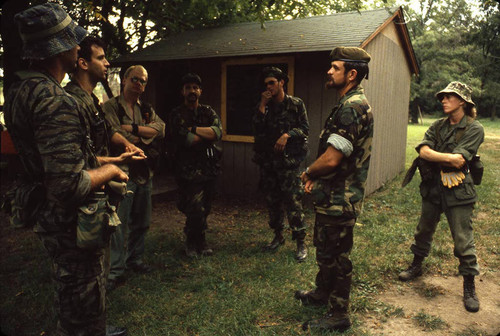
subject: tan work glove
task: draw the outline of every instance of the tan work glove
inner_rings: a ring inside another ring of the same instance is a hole
[[[465,178],[465,176],[463,172],[462,171],[458,171],[446,172],[441,171],[441,180],[444,186],[450,188],[457,186],[461,184]]]

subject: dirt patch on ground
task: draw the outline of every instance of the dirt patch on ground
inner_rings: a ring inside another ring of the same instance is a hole
[[[476,278],[476,289],[480,302],[480,310],[476,313],[467,312],[463,306],[463,282],[461,276],[424,276],[412,282],[395,285],[379,295],[377,299],[381,302],[403,310],[402,317],[389,317],[383,322],[373,317],[369,317],[363,322],[373,335],[399,335],[411,336],[430,335],[434,336],[457,335],[472,335],[495,336],[500,335],[500,275],[496,272],[483,275]],[[419,325],[415,317],[421,312],[444,321],[444,325],[439,329],[431,330]]]

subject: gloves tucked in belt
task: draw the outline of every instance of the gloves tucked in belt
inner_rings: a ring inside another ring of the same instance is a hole
[[[450,188],[457,186],[461,184],[465,178],[465,174],[461,171],[457,171],[445,172],[441,171],[441,180],[444,186]]]

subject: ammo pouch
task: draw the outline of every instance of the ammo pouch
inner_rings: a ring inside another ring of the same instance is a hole
[[[109,245],[109,239],[111,234],[115,231],[116,227],[121,223],[116,213],[116,207],[109,204],[106,194],[103,192],[95,192],[90,195],[86,205],[80,206],[78,209],[77,222],[77,247],[84,249],[98,249],[103,248]]]
[[[31,227],[35,225],[37,214],[46,197],[45,193],[45,189],[42,184],[37,182],[33,183],[16,182],[12,185],[10,190],[5,193],[2,200],[2,208],[9,216],[9,220],[11,225],[16,228]]]
[[[469,163],[469,170],[474,184],[476,185],[480,185],[481,183],[484,170],[484,166],[481,160],[479,155],[475,155],[471,161]]]

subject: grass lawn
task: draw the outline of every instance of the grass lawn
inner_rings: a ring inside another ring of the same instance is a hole
[[[148,235],[145,259],[156,267],[156,271],[148,275],[130,274],[125,284],[108,295],[108,323],[128,327],[130,336],[200,335],[204,336],[221,335],[305,335],[300,326],[304,321],[322,315],[325,308],[302,307],[293,297],[294,290],[313,288],[317,270],[311,238],[314,212],[307,208],[309,258],[303,263],[297,264],[293,257],[294,246],[288,233],[286,245],[273,254],[261,252],[261,246],[272,238],[267,225],[267,214],[261,202],[229,199],[219,199],[215,204],[209,223],[208,240],[216,252],[211,258],[187,259],[183,253],[183,217],[176,209],[174,201],[154,201],[152,229]],[[367,314],[383,319],[404,314],[400,309],[379,302],[374,298],[380,291],[397,283],[397,273],[411,261],[410,247],[420,208],[418,187],[420,179],[418,172],[409,186],[400,189],[403,173],[366,199],[364,210],[355,229],[355,242],[352,255],[354,271],[351,309],[354,327],[344,335],[372,335],[363,324],[362,318]],[[30,335],[51,335],[54,327],[53,294],[49,261],[44,250],[35,235],[29,231],[11,229],[3,216],[0,228],[0,324],[2,332],[7,336]],[[500,226],[498,220],[500,213],[499,191],[500,167],[500,123],[483,120],[487,137],[479,152],[486,167],[482,185],[478,187],[479,197],[474,222],[477,251],[482,272],[498,273],[500,266]],[[453,246],[446,220],[439,224],[431,254],[426,264],[426,273],[456,275],[458,262],[453,255]],[[408,125],[407,168],[417,153],[412,149],[422,138],[432,119],[424,119],[424,125]],[[414,317],[415,322],[440,324],[439,320],[430,321],[423,313]]]

